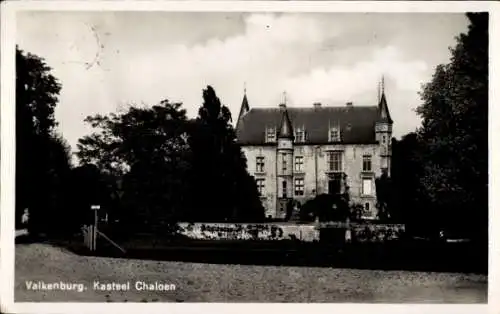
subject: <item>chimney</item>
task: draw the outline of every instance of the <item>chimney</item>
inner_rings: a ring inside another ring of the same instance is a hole
[[[348,102],[347,101],[346,106],[351,107],[353,106],[353,103],[352,102]]]
[[[321,103],[319,102],[317,102],[313,104],[313,107],[316,108],[320,108],[321,107]]]

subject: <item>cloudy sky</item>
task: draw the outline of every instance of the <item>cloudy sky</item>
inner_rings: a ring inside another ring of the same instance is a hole
[[[326,105],[341,105],[350,100],[355,105],[375,105],[377,97],[377,85],[381,75],[385,75],[386,94],[394,123],[394,132],[397,137],[415,129],[421,122],[413,110],[421,103],[418,94],[422,83],[429,81],[436,65],[448,62],[450,55],[448,47],[454,45],[456,35],[467,30],[467,18],[462,14],[439,13],[425,14],[348,14],[342,13],[296,14],[230,13],[114,12],[23,12],[17,16],[17,42],[20,48],[43,57],[61,83],[62,89],[56,115],[60,124],[59,129],[74,149],[78,139],[92,131],[82,120],[88,115],[113,112],[125,108],[130,103],[154,104],[166,98],[172,101],[182,101],[190,116],[196,115],[201,102],[202,89],[209,84],[213,86],[221,99],[231,110],[233,117],[237,116],[246,83],[250,106],[277,106],[286,90],[288,106],[309,106],[318,101]]]

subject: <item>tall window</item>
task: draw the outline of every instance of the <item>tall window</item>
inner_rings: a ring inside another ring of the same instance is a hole
[[[282,155],[282,169],[283,171],[287,171],[287,155],[288,154],[284,153]]]
[[[256,181],[258,192],[260,196],[264,195],[265,183],[265,179],[256,179]]]
[[[305,131],[304,127],[298,127],[295,131],[295,141],[300,143],[301,142],[305,142]]]
[[[264,158],[263,156],[260,156],[256,157],[256,172],[264,172]]]
[[[364,178],[362,188],[363,188],[362,195],[371,196],[372,194],[372,179],[368,178]]]
[[[329,141],[332,142],[336,142],[340,141],[340,136],[339,129],[336,127],[331,127],[329,130]]]
[[[382,137],[382,143],[385,144],[386,142],[386,137],[384,134]]]
[[[341,158],[341,152],[330,152],[328,155],[328,169],[329,171],[340,172],[342,167]]]
[[[287,183],[286,181],[282,181],[282,197],[285,198],[287,197]]]
[[[276,131],[274,127],[267,127],[266,130],[266,142],[275,142],[276,140]]]
[[[363,158],[363,171],[367,172],[372,171],[372,160],[370,155],[364,155]]]
[[[296,196],[300,196],[304,195],[304,178],[296,178],[295,181],[295,194]]]
[[[303,172],[304,170],[304,157],[302,156],[296,156],[295,159],[295,171],[298,172]]]

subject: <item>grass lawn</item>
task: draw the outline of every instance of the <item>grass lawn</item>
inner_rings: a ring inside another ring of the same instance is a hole
[[[487,303],[487,276],[470,274],[346,269],[311,267],[236,265],[156,261],[80,256],[50,244],[16,244],[15,302],[39,301],[48,302],[64,301],[69,302],[266,302],[365,302],[397,303],[401,302],[422,303]],[[26,281],[39,281],[48,283],[61,281],[86,284],[87,290],[82,292],[70,291],[29,291],[26,287]],[[135,281],[155,282],[156,281],[176,285],[176,291],[137,291],[133,288]],[[129,281],[132,287],[130,291],[94,291],[93,280],[123,283]]]

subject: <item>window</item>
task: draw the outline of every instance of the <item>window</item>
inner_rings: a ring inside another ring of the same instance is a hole
[[[339,152],[330,152],[328,155],[328,170],[331,171],[337,172],[341,171],[342,166],[341,161],[341,153]]]
[[[304,195],[304,178],[296,178],[295,181],[295,194],[296,196],[300,196]]]
[[[365,203],[365,208],[363,209],[367,212],[371,211],[370,210],[370,204],[369,203]]]
[[[363,184],[362,189],[363,187],[362,195],[371,196],[372,194],[372,179],[366,178],[364,179],[363,180]]]
[[[287,183],[286,181],[282,181],[282,197],[285,198],[287,197]]]
[[[331,127],[329,131],[329,141],[332,142],[336,142],[340,141],[340,134],[338,128],[334,127]]]
[[[305,142],[305,131],[304,127],[298,127],[295,132],[295,141],[298,142]]]
[[[275,142],[276,140],[276,132],[275,128],[271,127],[268,127],[266,130],[266,142]]]
[[[287,171],[287,155],[288,154],[284,153],[282,155],[282,169],[283,171]]]
[[[386,142],[386,137],[384,134],[382,137],[382,143],[385,144]]]
[[[256,172],[264,172],[264,158],[263,156],[260,156],[256,157]]]
[[[295,171],[298,172],[303,172],[304,170],[304,157],[302,156],[296,156],[295,159]]]
[[[372,163],[371,156],[369,155],[364,155],[363,158],[363,171],[367,172],[372,171]]]
[[[265,179],[257,179],[256,182],[258,191],[260,196],[264,195],[265,183]]]

